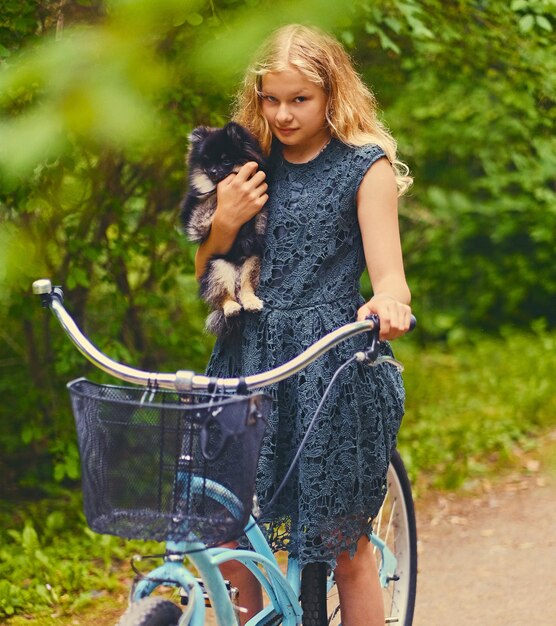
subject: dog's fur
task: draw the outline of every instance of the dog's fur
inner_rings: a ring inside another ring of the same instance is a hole
[[[238,123],[231,122],[222,128],[197,127],[190,135],[190,147],[188,155],[189,189],[181,207],[181,220],[184,231],[190,240],[196,242],[203,242],[209,233],[217,202],[216,193],[217,184],[248,161],[255,161],[264,172],[267,166],[256,138]],[[264,304],[254,293],[259,281],[260,259],[267,218],[265,208],[242,226],[229,252],[211,257],[200,280],[200,295],[213,309],[206,320],[206,330],[220,336],[225,335],[236,327],[241,310],[260,311]]]

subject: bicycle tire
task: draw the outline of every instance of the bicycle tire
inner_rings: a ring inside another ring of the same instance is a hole
[[[182,610],[174,603],[161,597],[150,596],[131,603],[115,626],[176,626],[182,614]]]
[[[417,572],[417,539],[415,513],[410,482],[402,460],[398,452],[394,450],[388,472],[388,490],[383,506],[376,518],[374,528],[378,536],[385,541],[398,560],[398,564],[396,572],[397,580],[391,580],[384,590],[385,623],[400,626],[412,626],[416,596]],[[323,598],[326,594],[326,564],[319,563],[304,567],[302,574],[302,590],[303,626],[341,626],[337,589],[335,584],[328,593],[326,610],[322,608]],[[304,603],[309,607],[310,613],[306,617]],[[303,597],[303,588],[312,598]]]
[[[326,564],[322,563],[309,563],[302,570],[300,601],[302,609],[302,622],[303,626],[326,626],[327,622],[327,602],[326,587],[327,575]]]

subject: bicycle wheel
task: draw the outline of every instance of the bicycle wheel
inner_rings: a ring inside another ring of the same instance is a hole
[[[395,624],[401,626],[412,626],[416,595],[417,561],[417,540],[415,514],[410,483],[402,460],[398,452],[393,452],[387,478],[388,490],[384,503],[374,523],[374,534],[384,542],[397,560],[396,572],[383,589],[386,620],[385,624]],[[327,595],[327,618],[319,617],[320,621],[310,622],[312,626],[340,626],[339,598],[335,584]],[[322,578],[323,565],[319,575],[307,569],[307,575],[311,577],[318,576]],[[377,562],[380,568],[380,552],[375,548]],[[304,568],[304,578],[306,573]]]
[[[149,596],[132,603],[121,617],[116,626],[177,626],[178,621],[182,615],[181,609],[174,603],[161,597]]]

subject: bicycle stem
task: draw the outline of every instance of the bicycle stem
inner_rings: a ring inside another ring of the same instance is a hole
[[[43,306],[51,309],[63,329],[80,352],[99,369],[123,381],[149,387],[155,387],[180,391],[205,390],[214,384],[217,389],[236,390],[241,382],[245,389],[259,388],[279,382],[300,371],[323,354],[338,344],[349,338],[362,333],[372,331],[376,328],[376,324],[372,319],[347,324],[326,335],[293,359],[271,370],[242,378],[212,378],[187,370],[180,370],[175,373],[146,372],[115,361],[96,348],[80,329],[63,305],[63,294],[61,288],[53,287],[49,279],[41,279],[33,282],[33,293],[40,295]]]

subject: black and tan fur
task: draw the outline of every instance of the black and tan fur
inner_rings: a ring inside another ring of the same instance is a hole
[[[181,208],[181,220],[184,231],[191,241],[202,242],[208,236],[216,207],[216,186],[223,179],[249,161],[257,162],[260,169],[265,170],[265,162],[258,142],[245,128],[233,121],[222,128],[199,127],[190,134],[190,147],[188,155],[189,188]],[[235,327],[241,311],[260,311],[264,304],[255,294],[259,279],[263,238],[266,226],[267,215],[264,209],[242,226],[229,252],[211,257],[200,280],[200,295],[213,309],[206,321],[206,330],[220,336],[226,334]]]

